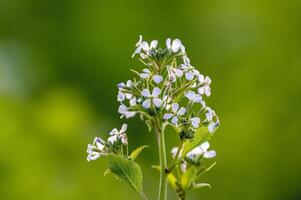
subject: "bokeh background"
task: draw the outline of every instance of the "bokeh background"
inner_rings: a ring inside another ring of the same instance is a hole
[[[301,200],[301,130],[300,126],[301,78],[301,0],[263,0],[241,1],[237,0],[193,1],[167,1],[155,0],[151,1],[55,0],[0,0],[0,199],[7,200],[76,200],[91,199],[108,200],[140,199],[125,183],[121,183],[111,176],[102,176],[106,166],[106,159],[100,159],[95,162],[86,162],[86,145],[91,142],[94,136],[106,137],[111,128],[120,126],[124,121],[120,120],[117,112],[118,104],[116,100],[116,83],[132,78],[128,68],[141,69],[142,65],[131,57],[138,35],[142,34],[146,40],[158,39],[163,46],[167,37],[180,38],[184,43],[194,66],[213,79],[211,96],[207,103],[216,110],[221,120],[221,126],[212,141],[212,147],[218,152],[216,168],[203,177],[203,181],[211,183],[214,188],[192,192],[187,199],[238,200]],[[144,190],[151,200],[157,197],[158,173],[149,167],[158,162],[154,133],[148,133],[143,123],[138,118],[127,121],[129,128],[128,134],[132,149],[142,143],[151,145],[137,161],[142,165],[144,176]],[[168,135],[168,152],[175,141],[176,136]],[[169,200],[175,199],[174,193],[169,191]]]

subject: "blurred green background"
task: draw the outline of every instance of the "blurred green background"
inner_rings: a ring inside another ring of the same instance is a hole
[[[86,145],[92,141],[94,136],[106,137],[107,133],[114,127],[120,127],[122,123],[117,112],[118,104],[116,100],[117,89],[116,84],[132,77],[129,68],[140,69],[142,64],[131,58],[139,33],[147,40],[158,39],[163,46],[167,37],[180,38],[184,43],[194,66],[213,79],[212,90],[213,94],[207,103],[216,110],[221,120],[221,126],[212,141],[212,147],[218,152],[216,168],[203,177],[203,181],[211,183],[214,188],[192,192],[188,199],[231,200],[235,199],[250,200],[301,200],[301,130],[300,126],[301,76],[301,0],[255,0],[249,1],[227,0],[205,1],[158,1],[136,1],[30,0],[0,0],[0,199],[7,200],[21,199],[26,200],[57,200],[108,199],[113,200],[140,199],[125,183],[120,183],[111,176],[102,176],[106,166],[106,159],[100,159],[95,162],[86,162]],[[145,125],[136,118],[127,121],[129,128],[128,132],[131,148],[144,144],[151,145],[137,161],[142,165],[144,176],[144,189],[150,199],[156,199],[157,193],[158,173],[149,167],[158,162],[154,133],[148,133]],[[176,136],[168,135],[168,152],[175,141]],[[169,199],[175,199],[174,193],[170,190]]]

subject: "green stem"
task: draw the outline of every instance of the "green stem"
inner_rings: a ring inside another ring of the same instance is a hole
[[[165,170],[167,166],[166,155],[165,146],[164,131],[164,127],[160,128],[159,126],[160,125],[156,123],[156,131],[158,143],[159,156],[160,162],[160,180],[159,189],[158,200],[166,200],[167,196],[167,180]]]

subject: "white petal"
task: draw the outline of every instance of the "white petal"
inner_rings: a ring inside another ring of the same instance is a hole
[[[166,40],[166,46],[169,50],[171,47],[171,40],[172,39],[168,38]]]
[[[94,160],[98,159],[101,155],[98,153],[94,153],[96,154],[89,154],[87,158],[88,161]]]
[[[178,119],[178,117],[174,116],[171,121],[173,124],[177,125]]]
[[[157,40],[153,40],[150,44],[150,49],[156,48],[158,44],[158,41]]]
[[[164,113],[163,119],[167,120],[174,116],[174,115],[170,113],[166,113],[165,115]]]
[[[185,114],[186,110],[184,107],[181,107],[177,113],[180,117],[181,116]]]
[[[105,147],[102,143],[98,142],[96,144],[98,149],[102,151],[104,148]]]
[[[211,90],[209,86],[205,86],[204,90],[205,88],[205,94],[208,98],[211,94]]]
[[[140,76],[141,78],[146,79],[150,77],[150,74],[146,73],[141,73]]]
[[[195,96],[195,92],[190,90],[191,91],[188,91],[185,95],[189,100],[193,100]]]
[[[190,59],[186,56],[184,56],[183,59],[183,61],[186,66],[190,66]]]
[[[125,105],[121,104],[118,109],[118,113],[123,114],[125,114],[127,111],[127,107]]]
[[[132,106],[136,105],[136,97],[132,97],[134,98],[130,99],[130,105]]]
[[[172,46],[171,47],[173,52],[175,53],[179,51],[181,47],[181,41],[179,39],[175,39],[174,41],[173,39]]]
[[[172,106],[172,110],[175,114],[179,108],[179,104],[177,103],[173,103]]]
[[[158,75],[154,75],[153,78],[154,82],[158,83],[157,84],[161,82],[162,82],[163,78],[162,76]]]
[[[185,48],[182,44],[180,48],[180,49],[183,54],[187,53],[186,52]]]
[[[210,77],[206,76],[205,81],[206,84],[209,85],[211,84],[211,80]]]
[[[204,77],[201,73],[198,77],[198,80],[200,84],[203,84],[204,82]]]
[[[149,51],[149,44],[145,41],[144,40],[141,44],[142,49],[145,51]]]
[[[110,135],[114,135],[119,134],[118,130],[115,128],[108,134]]]
[[[202,101],[202,96],[198,94],[196,94],[193,99],[193,102],[198,103]]]
[[[208,112],[207,114],[206,112],[206,117],[208,121],[211,121],[213,119],[213,115],[212,112]]]
[[[109,143],[114,144],[117,140],[118,139],[117,135],[114,135],[110,137],[109,136],[108,141]]]
[[[121,102],[125,100],[126,95],[123,93],[119,91],[117,97],[117,101]]]
[[[162,100],[158,98],[154,98],[153,101],[154,105],[158,108],[162,106],[163,102]]]
[[[178,77],[182,77],[183,75],[183,74],[182,70],[178,69],[174,69],[176,77],[177,76]]]
[[[204,87],[200,87],[199,89],[198,87],[198,93],[202,95],[206,92],[205,91]]]
[[[135,51],[132,55],[132,58],[137,54],[141,52],[141,47],[139,47],[141,46],[137,47]]]
[[[146,99],[142,104],[143,107],[147,109],[151,107],[151,100],[150,99]]]
[[[154,97],[158,97],[158,96],[161,92],[161,90],[157,87],[155,87],[152,92],[152,96]]]
[[[149,97],[150,95],[150,91],[147,89],[143,89],[143,92],[142,90],[141,95],[145,97]]]
[[[125,132],[127,129],[128,125],[127,124],[123,124],[119,132],[120,134]]]
[[[142,70],[144,73],[150,73],[150,70],[146,68]]]
[[[185,75],[186,79],[190,81],[191,80],[194,78],[194,73],[191,71],[189,71],[185,73]]]
[[[204,158],[212,158],[216,156],[216,152],[213,150],[211,151],[205,152],[204,154]]]
[[[210,145],[208,141],[205,142],[200,145],[200,148],[205,152],[209,149]]]
[[[201,119],[197,117],[193,117],[192,119],[191,117],[191,123],[194,128],[198,128],[199,126],[200,120]]]
[[[135,116],[136,114],[136,112],[132,111],[127,111],[125,114],[125,116],[127,119]]]

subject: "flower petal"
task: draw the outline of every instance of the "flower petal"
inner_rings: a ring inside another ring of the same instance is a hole
[[[176,116],[174,116],[171,121],[174,125],[177,125],[178,121],[178,117]]]
[[[179,51],[181,47],[182,42],[178,39],[174,39],[176,40],[173,40],[172,45],[171,47],[173,52],[175,53]]]
[[[149,109],[151,106],[151,100],[150,99],[146,99],[142,104],[143,107],[147,109]]]
[[[171,40],[172,39],[168,38],[166,40],[166,46],[169,50],[171,47]]]
[[[187,110],[183,107],[182,107],[178,110],[177,114],[180,116],[184,115],[186,111]]]
[[[123,124],[119,132],[120,134],[125,132],[127,129],[128,125],[127,124]]]
[[[146,97],[150,97],[150,91],[147,89],[143,89],[141,93],[142,96]]]
[[[179,104],[177,103],[173,103],[172,106],[172,110],[175,114],[179,108]]]
[[[193,117],[192,119],[191,117],[191,123],[194,128],[198,128],[199,126],[200,120],[201,119],[197,117]]]
[[[158,75],[154,75],[153,78],[154,82],[158,83],[157,84],[161,82],[162,82],[163,78],[162,76]]]
[[[210,145],[208,141],[205,142],[200,145],[200,148],[205,152],[209,149]]]
[[[152,40],[154,41],[151,41],[150,45],[150,49],[156,48],[158,44],[158,41],[156,40]]]
[[[162,100],[158,98],[154,98],[153,101],[154,105],[158,108],[162,106],[163,102]]]
[[[115,128],[112,130],[111,131],[109,134],[109,135],[113,136],[111,135],[115,135],[119,134],[118,130]]]
[[[205,152],[203,156],[205,157],[203,158],[212,158],[216,156],[216,153],[213,149],[212,151]]]
[[[166,113],[165,115],[164,113],[163,119],[167,120],[174,116],[174,115],[170,113]]]
[[[194,74],[193,71],[189,71],[185,73],[185,75],[186,79],[190,81],[194,78]]]
[[[161,92],[161,90],[157,87],[155,87],[152,92],[152,96],[154,97],[158,97],[158,96]]]
[[[145,51],[149,51],[149,44],[145,41],[144,40],[141,44],[141,48]]]

